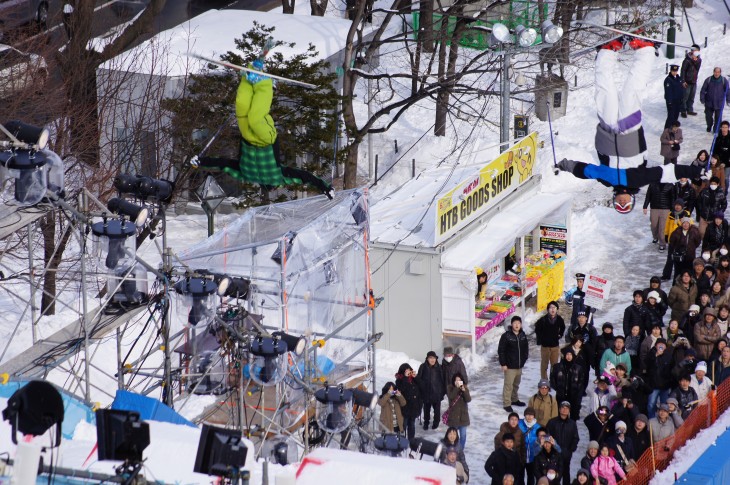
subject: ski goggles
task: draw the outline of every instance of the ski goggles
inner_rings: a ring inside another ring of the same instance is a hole
[[[628,194],[614,194],[613,199],[613,203],[614,209],[618,212],[622,214],[626,214],[630,213],[633,209],[635,204],[635,199],[634,195]]]

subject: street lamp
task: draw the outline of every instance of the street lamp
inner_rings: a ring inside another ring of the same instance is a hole
[[[201,201],[201,205],[207,216],[208,220],[208,236],[211,236],[214,232],[214,214],[217,208],[222,202],[226,195],[223,190],[212,175],[208,175],[202,185],[197,189],[196,194]]]
[[[529,47],[536,41],[537,37],[537,31],[532,28],[527,28],[521,25],[518,25],[515,30],[515,36],[517,39],[520,47]]]

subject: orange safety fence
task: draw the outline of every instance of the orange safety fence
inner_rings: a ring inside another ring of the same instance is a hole
[[[650,448],[646,450],[637,462],[637,466],[629,473],[626,480],[622,483],[634,485],[648,485],[655,473],[667,468],[675,452],[693,438],[702,430],[711,426],[724,411],[730,407],[730,378],[719,385],[716,391],[711,391],[707,398],[697,406],[673,435],[655,443]]]

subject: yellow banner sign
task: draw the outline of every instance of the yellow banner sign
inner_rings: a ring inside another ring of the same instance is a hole
[[[562,294],[564,282],[564,261],[561,261],[542,274],[541,278],[537,280],[537,301],[536,308],[538,312],[546,309],[549,302],[558,300]]]
[[[482,168],[474,177],[461,183],[438,200],[436,215],[436,232],[435,243],[438,244],[465,226],[472,220],[479,216],[496,203],[508,195],[528,179],[532,174],[533,167],[537,157],[537,133],[533,132],[528,136]]]

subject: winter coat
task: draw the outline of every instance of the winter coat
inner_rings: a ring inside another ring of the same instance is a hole
[[[713,384],[712,380],[706,374],[701,383],[698,380],[696,374],[691,374],[691,380],[690,385],[692,389],[694,389],[697,395],[697,399],[701,401],[706,398]]]
[[[452,426],[457,428],[463,426],[469,426],[470,422],[468,408],[468,404],[471,400],[468,388],[464,384],[464,389],[463,391],[450,384],[447,388],[447,395],[449,399],[449,412],[447,424],[448,426]]]
[[[671,319],[675,319],[681,321],[682,317],[688,312],[689,308],[695,301],[697,297],[697,289],[695,283],[691,280],[689,284],[689,288],[685,288],[680,281],[672,287],[668,295],[668,304],[672,310],[671,315]],[[681,236],[681,229],[680,229],[674,233],[672,237],[679,232]],[[699,240],[699,232],[695,227],[695,231]]]
[[[675,433],[676,429],[674,421],[670,415],[665,422],[661,422],[658,416],[649,420],[649,427],[652,439],[654,443],[671,436]]]
[[[667,103],[680,103],[683,99],[685,90],[682,79],[679,75],[675,76],[668,74],[664,81],[664,98]]]
[[[468,378],[465,366],[459,355],[454,354],[451,362],[448,362],[442,358],[441,366],[444,380],[444,389],[453,383],[453,378],[457,373],[461,374],[464,384],[468,385]]]
[[[640,353],[640,348],[643,341],[641,334],[635,336],[633,335],[629,335],[625,337],[625,349],[631,358],[632,362],[639,357]],[[632,368],[634,373],[638,373],[642,367],[639,364],[638,368],[632,363]]]
[[[442,445],[442,449],[440,457],[438,462],[446,463],[446,451],[448,447],[454,447],[457,451],[457,462],[461,464],[465,473],[468,475],[469,473],[469,467],[468,467],[464,452],[460,445],[458,441],[455,443],[450,443],[445,439],[441,440]]]
[[[513,450],[509,450],[502,445],[490,454],[484,466],[486,473],[492,478],[491,485],[502,485],[504,475],[511,474],[515,477],[515,485],[524,485],[524,468],[517,452]]]
[[[722,109],[724,103],[730,103],[730,89],[727,89],[728,85],[728,81],[722,75],[718,78],[716,78],[712,75],[705,79],[700,91],[700,102],[704,105],[706,109],[718,110]]]
[[[702,190],[699,195],[697,208],[699,216],[708,221],[712,220],[714,214],[718,212],[724,212],[727,207],[727,200],[723,189],[719,188],[714,191],[708,187]]]
[[[719,359],[713,360],[710,366],[708,366],[708,374],[714,382],[716,386],[720,386],[721,383],[730,376],[730,362],[726,365]]]
[[[630,375],[632,371],[632,368],[630,356],[626,350],[622,349],[621,353],[616,353],[615,349],[607,349],[604,353],[601,359],[600,366],[601,370],[605,369],[606,362],[611,361],[615,366],[622,363],[627,367],[627,375]]]
[[[646,377],[645,381],[652,389],[665,390],[670,388],[673,383],[672,371],[673,367],[672,353],[667,350],[657,357],[656,348],[652,348],[647,359]]]
[[[683,185],[679,181],[674,184],[674,201],[678,198],[683,199],[685,204],[684,208],[691,214],[695,207],[696,203],[697,193],[691,182]]]
[[[690,211],[685,209],[677,213],[673,211],[670,211],[665,224],[664,232],[665,242],[669,242],[669,238],[674,231],[681,228],[681,218],[687,217],[691,219]],[[693,220],[690,224],[694,224]],[[646,301],[646,295],[645,298]]]
[[[701,319],[701,314],[697,314],[692,317],[687,311],[684,316],[680,320],[680,329],[691,345],[694,341],[694,329],[697,323],[699,323]]]
[[[682,387],[678,387],[671,392],[669,397],[676,399],[679,404],[678,406],[681,413],[682,419],[686,419],[694,408],[697,407],[698,396],[695,390],[691,386],[685,391],[680,388]]]
[[[678,158],[680,151],[680,145],[683,141],[682,128],[677,128],[676,132],[671,129],[673,128],[666,128],[660,136],[660,156],[666,158]],[[650,184],[649,189],[650,191],[653,184],[664,186],[668,184],[671,188],[671,196],[673,196],[674,189],[674,185],[670,183],[658,183],[657,182]],[[671,209],[674,199],[670,199],[668,207],[658,207],[665,209]],[[670,143],[674,140],[675,144]],[[653,206],[651,208],[659,208]]]
[[[600,421],[595,411],[589,414],[584,418],[584,422],[589,434],[589,440],[594,441],[602,442],[614,434],[615,422],[617,421],[613,415],[609,415],[609,417],[605,423]]]
[[[611,454],[616,460],[621,468],[625,469],[628,460],[634,459],[635,452],[632,439],[624,436],[624,442],[619,439],[618,435],[614,435],[606,441],[611,450]],[[620,445],[621,450],[618,449]],[[626,458],[624,461],[624,454]],[[623,451],[623,456],[621,452],[621,451]]]
[[[593,412],[597,411],[600,406],[606,406],[610,409],[612,408],[613,404],[617,397],[617,392],[614,385],[610,384],[605,391],[602,391],[596,386],[593,391],[589,393],[590,403],[589,411]]]
[[[494,448],[496,449],[502,446],[502,436],[506,433],[512,433],[514,437],[514,450],[521,450],[523,445],[523,434],[521,429],[519,425],[513,428],[509,424],[509,422],[503,422],[500,426],[499,432],[495,435],[494,440]]]
[[[423,403],[440,403],[445,395],[445,388],[442,368],[438,361],[432,367],[427,360],[421,364],[418,370],[416,381],[419,387]],[[465,375],[462,376],[466,382]]]
[[[406,399],[401,395],[391,396],[390,392],[379,398],[378,404],[381,408],[380,413],[380,422],[392,433],[394,430],[391,405],[395,408],[396,419],[399,430],[404,431],[404,422],[401,408],[406,405]]]
[[[580,439],[576,422],[569,417],[565,419],[559,416],[556,416],[549,421],[546,427],[548,434],[554,438],[557,443],[561,446],[563,455],[575,453]]]
[[[571,327],[568,334],[568,341],[570,342],[575,337],[579,337],[583,343],[583,348],[586,355],[583,357],[589,365],[593,363],[594,351],[597,341],[598,336],[597,331],[593,325],[587,322],[583,327],[577,324]],[[586,357],[590,354],[590,358]]]
[[[651,317],[648,311],[643,305],[638,305],[633,303],[627,307],[624,312],[623,323],[623,331],[625,336],[631,333],[631,329],[634,325],[638,325],[644,331],[650,329],[651,321]]]
[[[718,155],[719,159],[719,163],[728,168],[730,161],[730,133],[723,135],[721,131],[717,136],[715,142],[713,149],[713,155]],[[722,183],[722,177],[721,180]]]
[[[453,465],[448,462],[444,460],[442,463],[447,466],[450,466],[454,468],[457,479],[456,484],[464,483],[468,483],[469,477],[468,473],[465,469],[462,462],[457,460]]]
[[[574,403],[574,398],[578,398],[582,395],[587,374],[583,366],[574,362],[569,363],[564,358],[557,364],[552,366],[550,380],[551,388],[555,390],[556,394],[556,400],[560,402],[567,400]],[[581,399],[577,399],[579,403]]]
[[[694,357],[688,356],[684,356],[684,359],[677,361],[675,357],[673,361],[677,362],[672,371],[672,377],[674,382],[678,383],[681,376],[686,375],[690,375],[694,373],[696,368],[697,362]],[[677,355],[679,351],[675,351],[675,355]]]
[[[608,485],[616,485],[617,483],[615,476],[617,473],[622,479],[626,479],[626,475],[625,473],[618,463],[616,459],[610,456],[603,456],[599,454],[593,462],[590,471],[594,478],[600,477],[607,480]]]
[[[536,393],[528,400],[528,406],[534,408],[536,412],[536,419],[540,426],[545,427],[550,419],[558,415],[558,403],[555,397],[549,393],[544,397],[538,393]]]
[[[508,369],[520,369],[524,367],[528,357],[529,348],[527,336],[521,328],[517,335],[509,328],[500,338],[498,346],[498,357],[500,366],[507,366]]]
[[[546,314],[536,321],[535,326],[535,333],[537,340],[537,345],[545,347],[558,347],[560,344],[560,339],[565,332],[566,328],[564,320],[560,315],[556,315],[555,319],[551,320],[550,316]]]
[[[629,425],[629,429],[627,431],[626,436],[632,440],[634,451],[633,459],[637,461],[649,447],[651,442],[648,426],[644,428],[641,432],[637,432],[633,425]]]
[[[546,475],[548,470],[553,468],[557,473],[557,477],[550,483],[555,483],[559,484],[562,476],[562,454],[553,447],[549,454],[544,447],[543,447],[537,455],[535,459],[535,464],[534,468],[536,477],[541,477]]]
[[[398,389],[406,400],[406,404],[402,410],[404,417],[408,418],[412,418],[420,416],[423,406],[419,388],[416,381],[413,377],[407,377],[399,373],[395,383]]]
[[[720,327],[713,318],[713,323],[709,326],[703,321],[695,325],[694,332],[694,342],[693,346],[697,352],[697,358],[700,360],[708,360],[716,343],[722,336]]]
[[[662,328],[664,325],[663,318],[667,311],[668,307],[666,300],[662,299],[662,302],[652,305],[648,302],[646,302],[642,305],[647,309],[650,319],[650,323],[648,327],[642,329],[642,336],[650,333],[652,328],[655,324],[659,324]]]
[[[705,231],[702,246],[703,251],[709,250],[710,251],[714,251],[724,244],[730,242],[730,238],[728,236],[728,222],[723,219],[721,225],[717,226],[714,220],[709,223]]]
[[[596,311],[589,306],[585,305],[585,291],[576,288],[571,298],[572,310],[571,319],[570,323],[572,327],[578,325],[577,321],[578,313],[583,310],[589,318],[588,319],[589,323],[591,320],[590,315]]]
[[[651,207],[651,209],[663,210],[664,209],[670,210],[673,208],[674,196],[674,188],[673,184],[669,183],[651,182],[648,187],[643,205],[644,209]],[[670,150],[674,154],[662,155],[668,158],[673,158],[677,156],[678,150]],[[662,152],[664,149],[664,145],[662,145]],[[681,130],[677,132],[681,134]]]
[[[602,333],[597,337],[594,351],[595,349],[595,358],[592,366],[596,369],[599,375],[602,370],[600,367],[600,362],[606,349],[613,348],[615,339],[614,333]]]
[[[253,86],[243,77],[239,85],[235,104],[235,108],[239,129],[243,137],[249,144],[259,147],[272,145],[278,137],[274,122],[268,110],[271,104],[273,95],[273,89],[271,80],[257,83]],[[253,98],[250,94],[253,89]]]
[[[641,368],[642,374],[647,368],[647,359],[657,339],[653,337],[650,333],[644,340],[641,344],[640,348],[639,357]]]
[[[680,76],[683,81],[688,84],[697,84],[699,70],[702,63],[702,58],[698,56],[695,58],[692,57],[691,53],[687,53],[681,65]]]
[[[523,419],[519,419],[519,426],[523,434],[523,441],[520,453],[523,462],[528,463],[532,463],[535,457],[533,450],[534,444],[537,440],[537,432],[542,426],[536,421],[533,422],[532,426],[528,426],[527,422]]]

